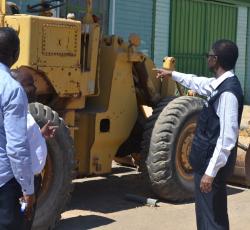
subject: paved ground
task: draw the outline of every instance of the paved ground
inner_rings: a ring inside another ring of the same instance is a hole
[[[75,181],[75,190],[73,194],[72,200],[67,211],[63,213],[62,218],[56,230],[80,230],[91,229],[114,230],[191,230],[195,229],[194,206],[193,202],[186,204],[174,204],[159,202],[159,207],[148,207],[125,199],[125,194],[130,193],[147,197],[154,197],[149,188],[143,184],[140,177],[135,170],[127,167],[116,167],[113,169],[114,173],[112,176],[105,177],[91,178]],[[249,219],[250,213],[250,190],[236,187],[229,187],[229,211],[231,223],[231,230],[245,230],[250,229],[250,223]]]
[[[72,200],[67,211],[62,214],[62,218],[56,230],[85,230],[89,229],[108,230],[195,230],[194,203],[182,204],[172,204],[163,202],[159,202],[159,207],[150,207],[126,200],[125,195],[129,193],[146,197],[150,197],[154,198],[154,195],[134,169],[126,167],[114,167],[112,176],[90,178],[75,181],[75,189],[72,196]],[[237,187],[229,187],[228,192],[229,194],[228,199],[231,230],[246,230],[250,229],[250,190]],[[245,106],[241,125],[242,127],[240,141],[244,144],[250,144],[250,132],[249,128],[250,122],[250,106]]]

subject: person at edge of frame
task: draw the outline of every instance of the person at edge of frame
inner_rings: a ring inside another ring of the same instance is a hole
[[[31,158],[27,135],[27,113],[28,103],[26,95],[20,84],[11,77],[10,68],[17,60],[19,56],[19,50],[20,42],[17,34],[14,29],[6,27],[1,27],[0,30],[0,104],[1,107],[0,112],[0,230],[18,230],[22,229],[22,225],[25,217],[30,219],[34,201],[34,185],[33,176],[31,168]],[[20,211],[21,207],[19,202],[20,196],[28,204],[24,216]]]
[[[236,159],[236,147],[239,129],[243,108],[243,93],[240,83],[233,70],[236,64],[238,56],[238,46],[232,41],[223,39],[215,42],[207,55],[206,53],[208,69],[216,75],[213,78],[199,77],[192,75],[164,69],[156,69],[158,78],[170,77],[184,86],[194,91],[200,95],[206,96],[207,99],[199,117],[196,130],[191,149],[189,160],[194,172],[196,221],[198,230],[229,230],[229,223],[227,207],[227,202],[226,181],[233,171]]]
[[[35,198],[36,198],[33,208],[33,211],[30,219],[26,219],[24,222],[23,229],[26,230],[31,230],[35,215],[37,200],[38,195],[41,189],[42,179],[41,173],[44,167],[46,162],[47,152],[47,148],[45,140],[55,137],[55,132],[58,127],[52,125],[51,121],[48,121],[40,130],[40,128],[28,110],[27,117],[27,132],[28,140],[30,148],[32,163],[32,171],[34,175]],[[20,68],[11,70],[12,77],[20,83],[24,89],[26,93],[29,103],[36,102],[36,86],[34,85],[34,81],[33,77],[31,73],[31,67],[21,66]]]

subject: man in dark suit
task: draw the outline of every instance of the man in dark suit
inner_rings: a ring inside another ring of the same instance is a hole
[[[175,71],[170,71],[163,69],[157,69],[158,72],[157,77],[163,77],[172,76],[172,79],[201,95],[206,96],[207,100],[201,112],[197,125],[196,133],[194,137],[190,155],[190,164],[193,166],[195,186],[196,211],[197,227],[200,230],[229,230],[229,223],[227,209],[227,203],[226,182],[233,170],[236,158],[236,146],[243,107],[243,94],[239,80],[234,74],[234,70],[238,56],[238,47],[232,41],[226,40],[219,40],[213,44],[211,49],[206,56],[209,69],[215,74],[214,78],[197,77],[196,75],[180,73]]]

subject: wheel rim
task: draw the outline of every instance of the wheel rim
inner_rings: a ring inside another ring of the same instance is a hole
[[[196,123],[193,119],[192,121],[185,125],[184,129],[182,130],[179,138],[177,143],[176,154],[176,167],[179,174],[182,178],[188,181],[192,181],[193,179],[193,171],[191,166],[189,162],[189,155],[191,150],[192,142],[194,135],[196,127]]]
[[[52,160],[51,156],[48,152],[45,166],[41,174],[42,178],[42,184],[40,192],[39,190],[38,199],[38,203],[43,202],[44,199],[47,195],[52,184],[53,177],[53,173]]]

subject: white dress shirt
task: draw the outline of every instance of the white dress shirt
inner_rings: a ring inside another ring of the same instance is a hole
[[[220,134],[218,139],[216,145],[213,155],[206,170],[205,174],[212,177],[216,176],[219,169],[225,165],[229,156],[230,152],[235,145],[237,140],[239,131],[238,118],[238,101],[236,97],[233,93],[229,92],[223,92],[218,99],[214,102],[214,108],[219,118],[220,124]],[[218,78],[214,78],[198,77],[194,75],[190,74],[186,74],[174,71],[173,71],[172,75],[172,79],[178,82],[184,86],[188,88],[193,90],[199,94],[205,96],[213,96],[213,93],[216,93],[216,90],[221,83],[226,79],[234,76],[234,72],[232,70],[226,72]]]
[[[32,170],[34,175],[41,173],[45,165],[47,154],[47,148],[45,140],[41,133],[40,129],[38,125],[31,114],[28,111],[27,118],[27,134],[29,142],[31,155],[32,165]]]

